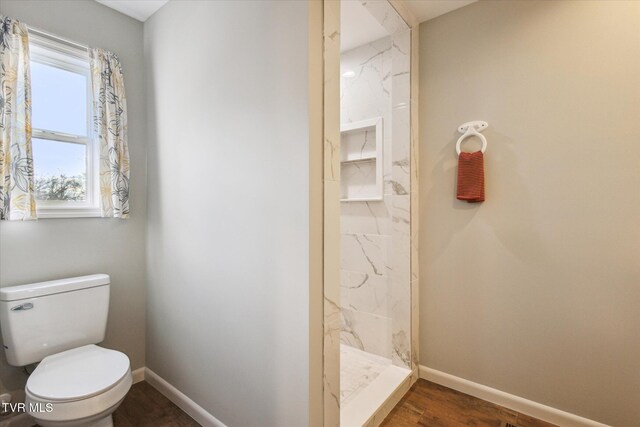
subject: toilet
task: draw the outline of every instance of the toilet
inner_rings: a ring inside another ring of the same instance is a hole
[[[112,414],[124,399],[132,384],[132,377],[129,359],[124,353],[95,345],[104,340],[108,314],[110,287],[110,277],[104,273],[87,276],[0,288],[0,322],[5,351],[8,363],[14,366],[24,366],[40,362],[28,379],[25,391],[26,410],[40,426],[72,426],[109,427],[113,426]]]

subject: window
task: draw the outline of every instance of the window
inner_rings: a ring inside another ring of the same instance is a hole
[[[100,216],[98,201],[98,151],[91,137],[92,111],[89,57],[87,51],[34,34],[30,34],[30,47],[32,106],[32,140],[38,217],[62,217]]]

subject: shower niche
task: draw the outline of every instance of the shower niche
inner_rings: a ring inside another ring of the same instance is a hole
[[[383,148],[382,144],[383,136],[383,117],[374,118],[341,125],[341,202],[383,201]]]

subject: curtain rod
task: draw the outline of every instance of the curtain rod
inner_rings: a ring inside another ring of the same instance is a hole
[[[32,27],[28,25],[28,31],[33,34],[47,39],[63,43],[73,47],[85,50],[89,50],[89,46],[79,43],[73,41],[56,35],[49,32]]]

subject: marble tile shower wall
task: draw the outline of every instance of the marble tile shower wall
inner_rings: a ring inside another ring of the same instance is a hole
[[[390,198],[391,159],[389,155],[391,148],[391,37],[387,37],[342,53],[340,57],[340,74],[350,71],[356,74],[352,77],[340,77],[340,123],[347,123],[379,117],[383,118],[383,159],[384,193],[384,201],[360,202],[344,202],[340,204],[341,250],[341,282],[342,330],[340,338],[344,344],[391,359],[391,320],[389,298],[390,263],[388,249],[391,243]]]
[[[391,320],[391,339],[392,361],[395,365],[411,368],[411,333],[411,288],[413,277],[411,277],[411,199],[411,127],[411,30],[402,18],[387,1],[376,2],[362,1],[363,5],[391,35],[391,129],[391,153],[387,152],[387,157],[391,157],[391,177],[385,179],[385,185],[389,184],[391,197],[389,211],[391,219],[390,270],[389,290],[388,294]]]
[[[354,71],[355,77],[341,77],[341,124],[382,116],[384,130],[384,194],[383,201],[341,203],[341,272],[342,342],[357,348],[392,359],[396,366],[411,367],[411,239],[410,196],[411,192],[410,167],[410,69],[411,34],[406,24],[387,2],[363,2],[364,6],[392,35],[341,54],[341,72]]]
[[[389,295],[392,321],[392,361],[397,365],[411,367],[411,208],[411,111],[410,107],[411,99],[411,31],[394,11],[394,19],[399,22],[393,25],[399,27],[392,34],[392,98],[391,102],[392,114],[392,174],[390,183],[392,188],[391,217],[392,231],[391,258],[392,270]]]
[[[392,133],[391,119],[392,62],[392,41],[390,36],[341,53],[341,75],[350,70],[356,74],[352,77],[341,77],[341,123],[355,122],[382,116],[384,138],[383,173],[385,184],[384,201],[356,202],[341,202],[341,292],[342,322],[341,341],[353,347],[388,358],[392,357],[392,323],[389,299],[391,268],[389,249],[392,242],[391,232],[392,176],[391,145]]]

